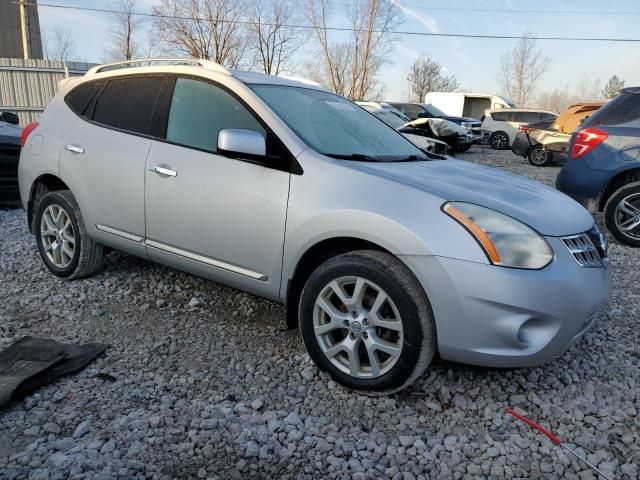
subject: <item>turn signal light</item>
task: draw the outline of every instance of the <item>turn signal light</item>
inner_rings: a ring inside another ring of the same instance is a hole
[[[444,207],[445,212],[455,219],[471,233],[481,245],[493,264],[500,265],[502,261],[499,253],[494,243],[486,232],[478,225],[465,213],[449,204]]]
[[[579,159],[591,151],[607,139],[609,133],[595,128],[586,128],[577,132],[577,133],[574,139],[571,150],[571,157],[574,159]]]

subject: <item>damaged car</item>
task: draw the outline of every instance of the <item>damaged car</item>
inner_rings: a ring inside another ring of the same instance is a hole
[[[423,135],[418,135],[414,133],[407,133],[402,130],[412,121],[399,111],[387,104],[375,102],[368,102],[356,101],[355,103],[359,105],[366,110],[393,128],[399,131],[414,144],[421,149],[431,153],[444,155],[448,153],[449,149],[448,144],[440,140]]]
[[[512,146],[512,151],[517,155],[527,158],[531,165],[541,167],[549,165],[553,162],[564,163],[567,158],[567,150],[572,133],[591,115],[602,106],[605,102],[592,102],[575,104],[570,106],[556,118],[552,118],[528,124],[521,124]]]

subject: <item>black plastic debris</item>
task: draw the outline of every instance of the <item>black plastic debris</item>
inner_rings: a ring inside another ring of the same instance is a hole
[[[99,355],[104,352],[108,345],[95,343],[82,345],[64,344],[48,339],[26,337],[0,352],[0,408],[8,403],[19,399],[59,377],[65,375],[79,371]]]

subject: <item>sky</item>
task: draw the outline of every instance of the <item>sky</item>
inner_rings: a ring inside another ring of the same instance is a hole
[[[640,38],[637,27],[640,21],[640,0],[561,0],[393,0],[400,6],[404,20],[398,30],[422,32],[505,35],[519,36],[528,31],[538,36]],[[421,36],[399,36],[388,64],[380,71],[380,79],[384,85],[386,100],[406,100],[406,73],[421,53],[439,62],[448,74],[455,75],[465,91],[499,93],[500,87],[497,77],[501,55],[513,48],[517,40],[491,39],[442,38]],[[540,81],[539,91],[574,87],[583,76],[604,83],[613,73],[624,79],[627,86],[640,85],[640,43],[584,42],[539,40],[538,45],[551,60],[550,69]],[[107,14],[49,8],[41,5],[39,9],[41,28],[45,36],[59,26],[69,31],[73,39],[77,56],[84,61],[100,62],[105,60],[110,20]],[[40,2],[101,8],[116,8],[117,3],[106,0],[40,0]],[[345,0],[336,0],[335,10],[330,25],[340,26],[345,24],[344,9]],[[138,0],[140,11],[149,12],[156,0]],[[145,25],[140,43],[147,44],[148,25]],[[308,51],[302,50],[299,55],[308,55]]]

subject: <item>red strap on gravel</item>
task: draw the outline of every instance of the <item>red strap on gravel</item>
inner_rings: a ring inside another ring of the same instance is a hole
[[[524,422],[533,428],[537,430],[549,438],[555,445],[561,445],[561,440],[555,435],[553,433],[542,426],[515,411],[513,408],[509,407],[505,409],[507,413]]]

